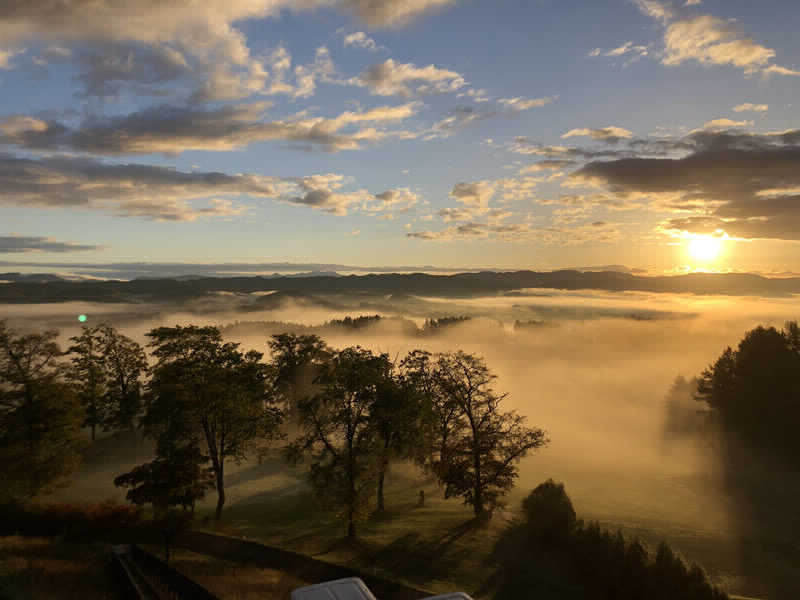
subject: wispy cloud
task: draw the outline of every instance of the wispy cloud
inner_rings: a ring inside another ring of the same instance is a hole
[[[0,236],[0,254],[9,253],[57,253],[78,252],[98,250],[103,248],[103,246],[58,241],[47,237],[11,235],[13,236]]]
[[[453,92],[467,84],[464,78],[457,72],[437,67],[433,64],[423,67],[419,67],[412,63],[397,63],[392,58],[369,67],[359,77],[350,79],[351,84],[368,87],[373,94],[385,96],[395,95],[405,97],[433,93]]]

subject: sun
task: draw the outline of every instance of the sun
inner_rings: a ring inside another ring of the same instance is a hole
[[[694,259],[700,262],[710,262],[717,258],[722,248],[722,239],[718,237],[708,236],[698,236],[691,239],[688,246],[689,252]]]

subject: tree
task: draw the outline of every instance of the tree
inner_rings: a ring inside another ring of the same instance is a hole
[[[0,493],[12,497],[30,498],[48,492],[78,467],[81,457],[81,412],[80,405],[70,388],[64,381],[58,360],[63,354],[55,340],[59,332],[51,330],[41,333],[19,334],[9,329],[4,321],[0,321],[0,463],[3,467],[3,484],[0,488]]]
[[[420,400],[418,423],[420,436],[415,461],[438,477],[447,463],[447,453],[454,435],[463,428],[466,424],[457,404],[450,402],[449,398],[439,387],[439,380],[436,375],[435,362],[431,353],[421,350],[413,350],[403,360],[400,365],[403,378],[415,390],[415,394]]]
[[[318,392],[299,401],[298,411],[303,433],[288,448],[289,459],[299,461],[305,453],[311,456],[310,481],[318,495],[325,501],[340,509],[347,525],[347,537],[353,539],[356,535],[356,524],[366,513],[369,498],[374,488],[378,467],[377,443],[371,419],[371,410],[375,403],[382,379],[390,365],[387,355],[377,355],[358,346],[334,352],[315,382],[320,387]]]
[[[330,357],[331,351],[323,340],[315,335],[297,335],[286,333],[272,336],[268,343],[271,353],[271,366],[272,383],[277,397],[283,404],[285,411],[296,421],[298,403],[316,392],[314,381],[323,369],[326,362]]]
[[[226,462],[232,460],[237,463],[244,459],[249,451],[258,449],[278,437],[282,413],[273,405],[266,376],[266,366],[260,362],[263,355],[255,350],[243,354],[235,343],[223,343],[218,329],[214,327],[158,327],[148,333],[157,360],[149,386],[149,404],[145,423],[151,435],[171,435],[192,444],[203,444],[212,465],[218,497],[215,518],[220,520],[225,501],[224,479]]]
[[[137,505],[152,504],[154,513],[154,523],[161,532],[164,540],[165,560],[169,562],[170,550],[176,536],[187,527],[193,515],[196,501],[204,498],[206,490],[214,488],[214,475],[212,469],[207,467],[208,457],[204,456],[196,444],[180,445],[166,435],[158,442],[156,458],[152,461],[136,467],[129,472],[116,477],[114,481],[115,486],[129,488],[126,494],[128,500]],[[179,505],[182,510],[174,510]]]
[[[104,428],[116,431],[133,431],[136,425],[135,421],[142,409],[142,376],[148,372],[147,358],[144,349],[136,342],[108,325],[103,324],[98,327],[99,338],[106,376],[107,400]]]
[[[213,470],[207,466],[209,457],[204,456],[196,444],[178,445],[164,438],[158,443],[156,458],[152,461],[135,467],[130,471],[115,478],[114,484],[119,487],[129,488],[125,498],[136,505],[152,504],[157,518],[166,512],[170,507],[179,506],[186,510],[194,510],[196,502],[204,497],[207,490],[214,488],[214,477]]]
[[[570,499],[566,492],[563,484],[550,479],[540,484],[523,500],[522,505],[526,525],[529,532],[535,539],[551,544],[565,541],[572,532],[577,522],[576,514]]]
[[[381,371],[376,373],[377,379],[376,383],[377,387],[374,399],[370,409],[370,421],[378,441],[377,512],[385,512],[384,483],[391,461],[397,458],[416,458],[425,441],[423,424],[427,421],[424,397],[412,379],[396,372],[393,365],[384,357]]]
[[[95,441],[97,428],[101,427],[103,431],[132,431],[135,427],[135,420],[141,411],[141,375],[147,371],[146,355],[140,345],[107,324],[102,324],[92,328],[83,326],[81,335],[70,338],[73,343],[69,350],[72,356],[69,378],[86,412],[84,426],[91,427],[91,439]]]
[[[490,557],[498,567],[486,586],[494,590],[494,598],[536,597],[549,598],[590,598],[624,600],[725,600],[729,597],[721,590],[710,584],[706,575],[697,565],[687,566],[665,542],[660,545],[653,560],[641,541],[628,539],[620,532],[613,533],[592,522],[588,523],[578,520],[563,484],[548,480],[532,491],[523,502],[522,518],[515,521],[500,535]]]
[[[736,350],[729,348],[699,377],[697,385],[697,398],[706,402],[727,432],[733,432],[767,453],[794,461],[800,448],[796,433],[800,423],[800,339],[800,330],[796,322],[788,322],[782,331],[772,327],[758,327],[745,333]]]
[[[68,377],[85,412],[84,426],[90,428],[92,441],[96,440],[96,429],[105,423],[107,410],[106,403],[107,388],[106,381],[106,373],[99,336],[99,327],[92,328],[84,326],[80,335],[70,338],[73,344],[68,351],[72,356]]]
[[[445,486],[445,497],[462,496],[466,504],[472,505],[476,518],[483,518],[501,503],[501,498],[512,486],[518,474],[516,463],[531,450],[543,447],[548,441],[543,429],[526,427],[525,418],[513,412],[503,412],[500,405],[507,396],[495,393],[491,386],[496,376],[491,373],[481,358],[460,351],[438,355],[434,369],[436,402],[440,407],[436,410],[450,416],[446,440],[441,443],[441,462],[437,475]]]

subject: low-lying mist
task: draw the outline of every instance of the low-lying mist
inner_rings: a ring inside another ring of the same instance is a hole
[[[509,499],[510,510],[533,486],[550,477],[564,482],[581,516],[621,525],[731,539],[737,534],[734,511],[724,487],[711,431],[676,438],[665,434],[668,390],[678,374],[689,378],[700,373],[728,345],[736,345],[744,332],[760,323],[778,325],[798,317],[796,300],[717,296],[591,292],[567,293],[550,290],[522,291],[513,294],[455,299],[406,296],[354,295],[249,295],[215,294],[181,306],[132,304],[68,304],[3,307],[6,316],[16,327],[60,327],[63,344],[80,330],[76,315],[87,314],[89,324],[107,321],[138,341],[146,343],[145,332],[156,325],[219,324],[227,338],[266,353],[267,335],[286,329],[280,322],[311,326],[333,347],[358,344],[399,358],[414,347],[435,351],[461,350],[482,355],[498,377],[495,388],[509,394],[506,406],[526,415],[532,423],[549,431],[551,445],[522,461],[519,480]],[[375,315],[407,318],[420,327],[426,319],[458,314],[473,318],[424,335],[414,333],[399,320],[386,319],[361,328],[318,327],[342,316]]]

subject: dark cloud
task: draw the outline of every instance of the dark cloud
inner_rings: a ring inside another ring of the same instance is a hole
[[[61,242],[45,237],[11,236],[0,236],[0,254],[5,253],[19,253],[36,252],[59,253],[82,251],[88,251],[102,249],[103,246],[78,244],[71,242]]]
[[[151,95],[166,95],[168,91],[159,87],[191,75],[192,69],[183,54],[174,48],[164,45],[154,47],[129,44],[102,43],[86,47],[76,54],[76,59],[81,71],[77,78],[84,86],[84,90],[80,95],[111,99],[118,99],[124,89]]]
[[[276,179],[252,175],[230,175],[213,172],[181,172],[170,168],[132,164],[110,164],[88,159],[64,158],[26,159],[0,154],[0,203],[10,205],[61,208],[75,207],[101,211],[124,216],[136,216],[158,220],[192,220],[202,216],[222,216],[241,213],[241,208],[219,199],[219,196],[235,196],[278,197]],[[213,198],[209,206],[199,208],[191,205],[188,201]]]
[[[94,154],[119,154],[152,153],[175,154],[188,150],[205,150],[220,151],[237,149],[259,141],[277,140],[333,151],[358,148],[365,143],[373,143],[389,137],[414,137],[413,132],[396,129],[377,129],[375,125],[396,124],[414,115],[418,105],[411,103],[395,106],[381,106],[362,112],[345,112],[333,118],[312,117],[269,121],[262,118],[268,105],[263,102],[240,105],[230,105],[211,110],[196,106],[175,106],[163,105],[120,116],[88,119],[74,128],[55,120],[48,121],[23,115],[14,115],[0,120],[0,142],[35,150],[84,152]]]
[[[650,198],[655,207],[677,210],[692,210],[695,214],[673,218],[667,222],[666,228],[699,233],[720,230],[737,237],[800,240],[800,130],[759,135],[735,132],[696,132],[675,143],[675,148],[689,146],[694,150],[681,158],[622,158],[615,160],[591,162],[571,175],[571,182],[577,185],[582,183],[601,184],[618,198]]]

